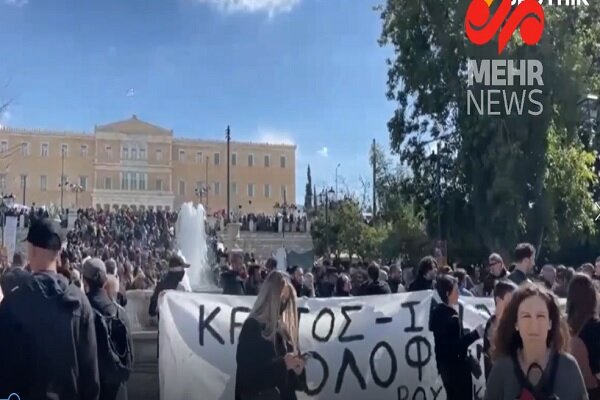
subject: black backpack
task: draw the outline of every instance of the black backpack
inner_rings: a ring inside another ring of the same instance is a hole
[[[114,385],[119,384],[128,380],[132,370],[133,364],[133,352],[130,345],[129,336],[130,333],[127,327],[120,318],[125,311],[119,305],[115,303],[117,313],[114,315],[107,316],[94,309],[97,338],[100,380],[103,384]]]

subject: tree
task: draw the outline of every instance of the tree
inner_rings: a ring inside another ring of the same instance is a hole
[[[317,186],[313,185],[313,208],[316,209],[317,209],[317,196],[316,187]]]
[[[310,210],[313,204],[313,196],[312,187],[313,189],[311,174],[310,165],[308,165],[307,170],[307,182],[305,188],[305,197],[304,206],[306,211]]]
[[[465,76],[469,59],[498,59],[496,45],[474,46],[465,39],[464,28],[467,2],[457,0],[441,1],[388,0],[380,9],[383,26],[380,44],[392,46],[396,54],[389,61],[387,98],[397,103],[397,108],[388,124],[392,148],[411,171],[401,186],[424,214],[429,231],[440,212],[444,237],[452,239],[457,248],[501,251],[505,256],[519,240],[529,240],[539,248],[543,245],[555,250],[563,238],[575,236],[581,238],[594,231],[590,211],[593,205],[587,191],[594,178],[588,174],[592,158],[581,145],[576,134],[578,121],[577,100],[583,93],[600,91],[600,58],[596,56],[600,35],[600,4],[595,2],[586,7],[544,7],[546,23],[544,36],[538,46],[526,46],[514,36],[502,57],[510,59],[538,59],[544,64],[543,113],[536,117],[527,114],[498,117],[470,115],[466,112]],[[444,143],[439,154],[431,155],[431,144]],[[442,198],[442,209],[438,210],[433,201],[438,191]],[[574,224],[563,231],[566,210]],[[435,179],[438,166],[441,178],[439,184]],[[574,189],[566,194],[564,187]]]

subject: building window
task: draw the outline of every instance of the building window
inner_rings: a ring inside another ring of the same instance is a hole
[[[254,197],[254,184],[250,183],[247,188],[248,197]]]
[[[40,177],[40,187],[41,191],[46,191],[47,189],[47,176],[43,175],[41,176]]]
[[[286,168],[286,157],[284,156],[280,156],[280,167],[282,168]]]
[[[201,163],[202,161],[202,156],[203,156],[202,152],[198,152],[196,153],[196,157],[195,159],[196,163]]]
[[[5,188],[6,190],[6,176],[5,174],[1,174],[0,177],[0,189],[4,190]]]
[[[231,164],[232,166],[236,166],[237,164],[237,153],[232,153],[231,156]]]
[[[138,153],[137,155],[137,149],[136,147],[132,147],[131,150],[131,159],[134,160],[138,159],[137,157]]]
[[[181,161],[185,161],[185,150],[181,149],[179,151],[179,155],[178,160]]]
[[[81,145],[81,157],[85,157],[84,158],[88,157],[88,146],[84,144],[85,145]]]
[[[254,156],[253,154],[249,154],[248,157],[248,167],[253,167],[254,165]]]
[[[65,143],[61,144],[61,156],[68,157],[69,153],[69,148],[68,144],[63,144]]]
[[[21,142],[21,147],[20,152],[22,156],[29,156],[29,143],[25,142],[23,142],[22,144]]]
[[[162,149],[157,149],[155,155],[156,153],[156,161],[162,161]]]
[[[105,177],[104,184],[104,188],[110,190],[112,189],[112,182],[111,177]]]
[[[265,184],[264,187],[264,197],[266,198],[270,198],[271,196],[271,188],[269,184]]]
[[[230,187],[231,192],[233,195],[237,195],[238,193],[237,187],[237,183],[236,182],[232,182],[231,185],[231,189]]]
[[[282,200],[288,200],[286,199],[287,193],[287,188],[284,184],[283,186],[282,184],[280,194]]]
[[[129,159],[129,148],[126,146],[125,145],[122,149],[122,159],[126,160]]]
[[[160,192],[160,191],[164,190],[162,188],[162,180],[160,179],[156,179],[156,181],[155,190]]]
[[[220,163],[220,153],[214,153],[214,165],[219,165]]]
[[[105,148],[105,152],[108,159],[112,159],[112,147],[110,145],[106,145]]]
[[[270,167],[270,155],[265,155],[264,158],[264,166],[266,167]]]
[[[220,194],[220,182],[214,182],[214,194],[217,196],[221,195]]]
[[[130,172],[129,174],[131,182],[131,187],[130,185],[131,190],[138,190],[138,176],[139,174],[134,172]]]
[[[42,143],[41,145],[41,149],[40,153],[41,157],[48,157],[49,153],[49,144],[47,143]]]
[[[79,183],[83,190],[87,190],[87,183],[88,177],[86,176],[80,176]]]
[[[180,181],[179,184],[179,195],[181,196],[185,196],[185,183],[184,181]]]
[[[129,190],[129,186],[128,175],[127,173],[122,173],[121,176],[121,189],[124,190]]]
[[[140,190],[146,190],[147,174],[141,172],[139,182],[139,186]]]
[[[140,148],[139,151],[139,159],[144,160],[146,159],[146,149],[144,148]]]
[[[26,185],[27,175],[21,175],[20,186],[21,189],[25,189],[26,187]]]
[[[4,154],[5,153],[8,151],[8,142],[4,140],[0,142],[0,153]]]

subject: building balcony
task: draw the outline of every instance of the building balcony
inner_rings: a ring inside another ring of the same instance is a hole
[[[93,189],[92,194],[92,205],[95,207],[99,206],[104,208],[108,206],[112,208],[117,207],[141,207],[150,208],[173,209],[175,196],[172,193],[164,191],[144,191],[122,190],[100,189]]]

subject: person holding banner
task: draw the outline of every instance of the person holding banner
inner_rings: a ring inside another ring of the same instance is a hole
[[[236,354],[237,367],[236,371],[235,400],[297,400],[295,391],[304,389],[306,382],[304,369],[307,356],[299,353],[299,320],[296,301],[296,293],[287,275],[279,271],[273,271],[268,276],[262,286],[253,307],[240,332]]]
[[[454,307],[458,306],[459,293],[458,280],[450,275],[441,275],[436,282],[436,290],[442,302],[436,306],[431,315],[434,338],[436,362],[446,393],[446,400],[464,400],[473,398],[472,368],[467,352],[470,345],[483,336],[483,326],[479,325],[475,331],[464,334],[462,324],[458,313]]]

